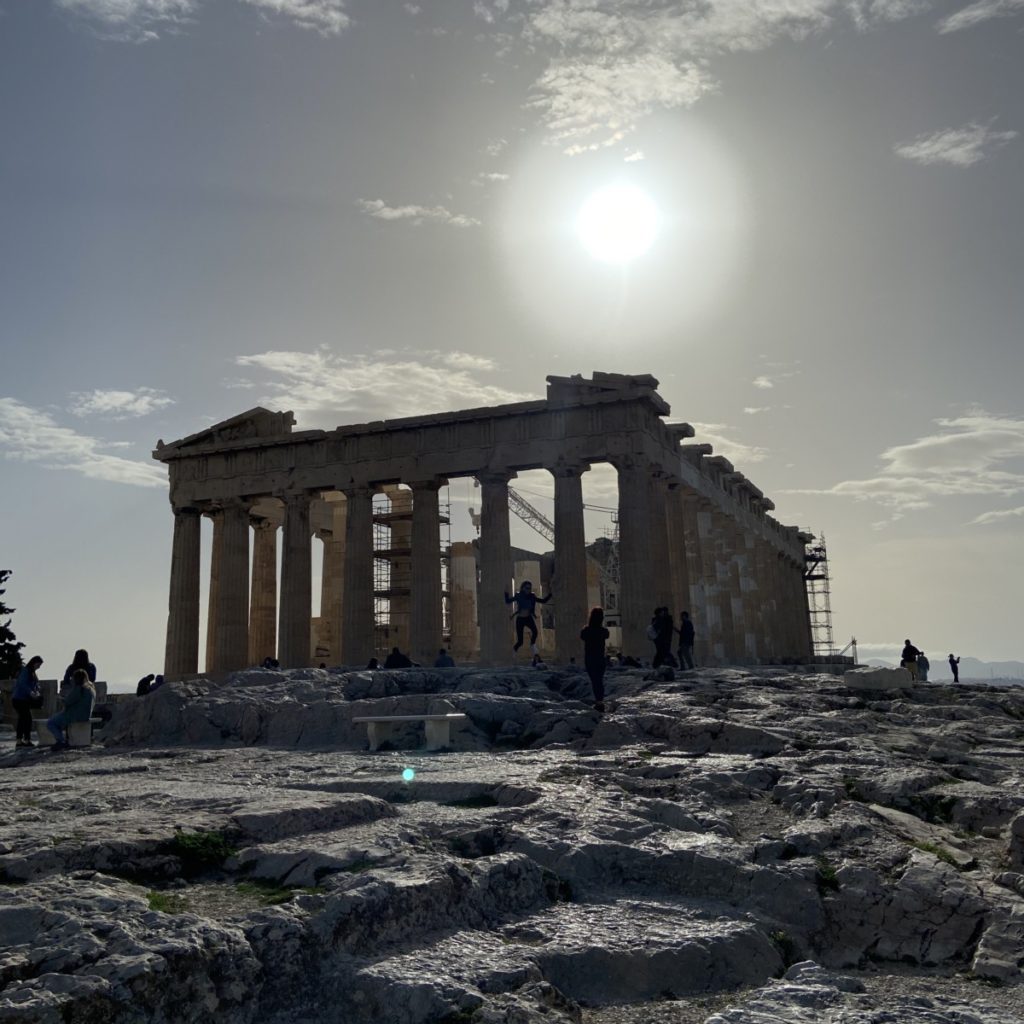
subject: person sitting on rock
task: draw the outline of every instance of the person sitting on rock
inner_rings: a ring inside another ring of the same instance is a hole
[[[147,674],[138,681],[136,692],[136,696],[144,696],[149,694],[151,689],[151,685],[155,679],[155,674]]]
[[[380,667],[378,659],[375,657],[371,657],[367,665],[367,670],[378,670]]]
[[[958,667],[960,660],[959,656],[955,657],[953,653],[949,653],[948,660],[954,683],[958,683],[959,679]]]
[[[551,595],[542,598],[533,593],[531,581],[523,581],[518,592],[511,596],[505,591],[505,604],[515,604],[515,616],[516,642],[513,647],[513,653],[518,652],[523,643],[525,628],[530,630],[530,649],[535,656],[538,652],[536,643],[538,632],[536,617],[536,605],[546,603],[551,599]]]
[[[69,725],[79,722],[89,722],[96,696],[96,692],[85,668],[79,668],[74,671],[71,678],[71,685],[64,698],[64,709],[47,720],[46,725],[56,740],[52,748],[54,750],[66,749],[68,745],[64,730]]]
[[[455,667],[455,663],[453,659],[446,649],[441,648],[435,661],[433,667],[438,668],[442,668]]]
[[[910,674],[912,681],[916,681],[918,677],[917,672],[917,658],[920,653],[917,648],[913,645],[909,639],[905,639],[905,645],[901,654],[901,659],[900,666],[906,669]]]
[[[414,666],[409,658],[401,652],[398,646],[395,646],[385,660],[383,668],[388,669],[409,668]]]
[[[532,658],[531,663],[531,667],[535,669],[546,670],[547,666],[539,653],[535,653]]]

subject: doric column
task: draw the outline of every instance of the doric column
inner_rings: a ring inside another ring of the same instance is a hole
[[[311,547],[310,494],[303,492],[288,492],[277,496],[284,502],[284,521],[282,539],[281,599],[279,632],[279,659],[283,668],[304,667],[310,665],[311,645]]]
[[[342,488],[347,499],[346,544],[344,575],[344,598],[342,624],[341,661],[349,665],[365,665],[374,652],[373,539],[373,519],[372,502],[374,489],[366,484]]]
[[[744,620],[746,652],[752,664],[758,664],[763,654],[761,639],[763,633],[761,596],[758,581],[756,558],[756,537],[750,529],[740,526],[738,542],[738,563],[740,587],[744,603]]]
[[[438,493],[442,482],[437,479],[410,483],[413,498],[411,540],[411,584],[409,624],[411,659],[423,665],[432,665],[441,645],[442,631],[442,619],[440,519]]]
[[[737,660],[733,611],[732,581],[730,576],[731,546],[728,533],[728,518],[720,508],[713,507],[711,516],[716,582],[716,589],[721,625],[721,637],[723,648],[724,664],[735,664]]]
[[[769,544],[765,537],[759,534],[755,539],[755,556],[759,598],[758,603],[760,611],[760,631],[759,648],[762,660],[774,661],[778,656],[779,646],[776,625],[776,610],[771,567],[771,561],[774,557]]]
[[[587,574],[582,486],[582,474],[588,467],[582,464],[570,465],[561,463],[549,470],[554,478],[554,570],[552,578],[554,606],[556,657],[561,664],[568,664],[570,657],[581,655],[579,632],[587,622]]]
[[[705,637],[705,649],[701,652],[698,639],[698,653],[703,664],[726,664],[721,592],[717,566],[713,506],[709,500],[700,498],[697,516],[701,570],[705,601],[705,629],[697,628],[697,635]]]
[[[666,504],[669,557],[669,563],[672,589],[670,606],[674,617],[674,625],[678,628],[681,612],[686,611],[693,615],[692,603],[690,591],[690,579],[685,520],[685,510],[681,484],[676,482],[669,485]]]
[[[451,611],[451,654],[456,661],[472,660],[478,653],[479,646],[477,620],[477,563],[472,544],[468,542],[454,542],[451,547],[450,564]]]
[[[205,669],[207,673],[215,671],[216,659],[215,649],[216,643],[222,558],[223,552],[223,537],[224,519],[222,510],[216,509],[206,513],[212,524],[212,537],[210,569],[207,603],[207,622],[205,656]]]
[[[482,494],[480,549],[480,587],[478,615],[480,627],[480,662],[485,665],[494,665],[510,661],[511,637],[508,612],[502,596],[511,586],[511,551],[509,525],[508,484],[515,474],[484,472],[477,474]]]
[[[223,521],[222,547],[216,605],[216,628],[214,645],[213,672],[230,672],[245,668],[248,660],[249,539],[249,504],[237,499],[224,504],[221,514]]]
[[[695,492],[686,488],[682,488],[681,500],[683,509],[683,529],[686,546],[685,558],[690,584],[690,615],[695,627],[695,659],[698,664],[709,664],[710,650],[707,605],[707,589],[698,520],[700,509],[700,500]]]
[[[200,610],[200,513],[197,508],[184,507],[174,509],[174,525],[164,669],[165,678],[171,679],[198,672],[199,615]]]
[[[258,666],[267,656],[274,657],[276,653],[277,619],[277,559],[276,548],[277,524],[266,518],[253,521],[253,549],[249,620],[249,664]]]
[[[732,516],[726,516],[723,520],[723,528],[728,554],[729,594],[732,614],[734,661],[741,664],[753,662],[753,657],[748,640],[747,605],[744,594],[742,576],[743,563],[745,559],[745,545],[740,526]]]
[[[323,536],[322,576],[321,585],[321,614],[322,628],[321,633],[328,645],[332,664],[341,664],[341,646],[345,563],[347,502],[335,495],[332,500],[325,501],[330,516],[331,530]]]
[[[619,601],[623,653],[633,657],[649,656],[651,652],[651,644],[646,635],[646,628],[656,603],[655,574],[666,569],[653,566],[652,521],[650,470],[646,463],[630,458],[625,458],[615,463],[618,474],[620,594]]]
[[[650,541],[653,590],[650,595],[653,599],[652,607],[667,607],[678,619],[678,614],[673,605],[673,584],[668,533],[668,515],[669,479],[664,472],[651,467],[648,477],[650,492]]]

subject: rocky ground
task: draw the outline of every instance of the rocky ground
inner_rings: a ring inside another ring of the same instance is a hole
[[[590,687],[579,672],[461,670],[246,672],[219,686],[173,684],[119,708],[99,747],[61,753],[7,749],[0,757],[0,1022],[79,1024],[328,1024],[704,1024],[1002,1024],[1024,1021],[1024,788],[1024,690],[971,686],[865,691],[829,675],[793,675],[781,670],[697,670],[668,679],[635,670],[609,673],[610,709],[600,717],[584,701]],[[422,723],[403,726],[391,750],[368,754],[360,713],[423,713],[443,698],[468,716],[447,753],[422,750]]]

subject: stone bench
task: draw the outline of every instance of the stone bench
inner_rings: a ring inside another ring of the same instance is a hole
[[[424,721],[425,726],[426,750],[436,750],[451,746],[451,734],[450,727],[453,722],[463,722],[468,719],[465,713],[454,713],[397,715],[361,716],[352,718],[353,723],[367,723],[369,748],[372,752],[394,736],[394,725],[399,723]]]
[[[103,718],[94,717],[87,721],[69,723],[65,729],[69,747],[87,747],[91,745],[93,727],[104,722]],[[37,717],[34,722],[40,745],[47,745],[51,746],[56,742],[56,738],[47,727],[47,719]]]

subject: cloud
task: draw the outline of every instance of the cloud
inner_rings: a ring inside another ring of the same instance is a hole
[[[749,406],[743,408],[743,412],[748,415],[754,415],[770,411],[772,407],[759,407]]]
[[[640,150],[635,150],[624,157],[624,162],[635,162],[642,161],[646,158],[644,152]]]
[[[37,462],[49,469],[72,470],[94,479],[147,487],[167,487],[166,470],[152,463],[133,460],[105,453],[102,449],[117,446],[58,425],[49,413],[31,407],[11,398],[0,398],[0,446],[6,458],[24,462]]]
[[[455,214],[441,206],[426,207],[417,205],[409,205],[398,207],[389,207],[382,199],[366,200],[357,200],[357,205],[370,216],[386,221],[411,220],[414,225],[419,226],[426,222],[439,223],[461,228],[478,226],[482,223],[479,219],[460,214]]]
[[[1024,11],[1024,0],[979,0],[940,20],[937,31],[944,34],[971,28],[990,19],[1009,16]]]
[[[325,36],[338,35],[351,23],[346,11],[347,0],[240,0],[242,2],[268,12],[286,17],[302,28],[314,30]]]
[[[761,389],[770,389],[774,387],[774,383],[772,379],[765,375],[763,375],[756,378],[751,382],[754,387]]]
[[[54,0],[57,8],[84,19],[101,37],[115,41],[146,42],[158,38],[158,30],[174,29],[188,21],[197,8],[197,0]]]
[[[144,416],[175,403],[162,391],[142,386],[134,392],[115,390],[97,390],[73,393],[69,411],[78,416],[88,416],[95,415],[117,420]]]
[[[972,122],[960,128],[948,128],[929,134],[920,135],[906,143],[894,147],[895,154],[923,165],[948,164],[959,167],[967,167],[979,162],[1017,137],[1017,131],[995,131],[990,124]]]
[[[711,443],[716,456],[723,456],[738,466],[763,461],[769,454],[767,449],[757,446],[748,445],[729,439],[723,432],[733,429],[723,424],[709,424],[693,422],[695,434],[693,441],[697,443]]]
[[[522,401],[532,398],[480,380],[480,373],[498,371],[498,367],[488,359],[461,352],[382,352],[346,357],[322,347],[314,352],[270,351],[236,358],[237,365],[263,370],[271,377],[258,404],[295,411],[304,420],[329,427],[370,419],[402,417]]]
[[[993,511],[981,514],[971,521],[968,525],[988,525],[999,522],[1007,521],[1018,518],[1024,518],[1024,506],[1019,506],[1015,508]]]
[[[824,490],[791,490],[783,493],[827,494],[870,502],[901,511],[920,510],[931,506],[936,499],[961,496],[1012,496],[1024,492],[1024,475],[1011,467],[1024,456],[1024,419],[995,416],[977,408],[960,417],[936,420],[937,433],[883,451],[880,456],[882,465],[878,474],[868,479],[844,481]]]
[[[404,10],[410,15],[415,16],[419,14],[422,9],[420,5],[413,3],[404,3],[403,6]]]

